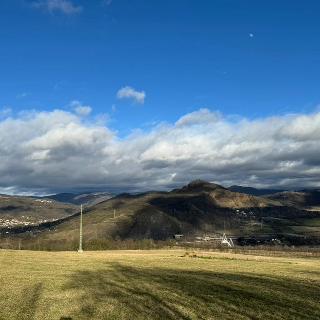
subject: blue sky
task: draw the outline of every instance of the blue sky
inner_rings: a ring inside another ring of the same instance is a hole
[[[50,12],[43,7],[34,6],[37,1],[5,0],[0,3],[0,28],[1,50],[0,54],[1,86],[0,106],[9,106],[15,111],[27,109],[50,110],[54,108],[67,108],[70,101],[78,100],[92,107],[95,114],[108,112],[113,120],[111,126],[124,135],[132,129],[147,125],[155,121],[174,121],[184,114],[202,107],[220,111],[225,114],[237,114],[251,118],[293,112],[310,112],[319,104],[320,96],[318,77],[320,70],[320,23],[318,17],[320,1],[284,1],[174,0],[148,1],[144,0],[82,1],[73,1],[74,6],[81,7],[81,12],[65,13],[58,10]],[[136,106],[131,100],[118,101],[115,94],[122,86],[129,86],[146,93],[145,104]],[[112,112],[112,105],[116,105],[116,112]]]
[[[221,183],[294,188],[319,186],[320,166],[317,156],[320,136],[320,94],[318,76],[320,72],[320,1],[187,0],[1,0],[0,8],[0,168],[2,192],[47,192],[80,189],[127,189],[168,188],[198,177]],[[71,169],[77,166],[93,166],[77,176]],[[64,179],[66,172],[70,172],[67,186]],[[83,155],[83,150],[90,150],[90,154]]]

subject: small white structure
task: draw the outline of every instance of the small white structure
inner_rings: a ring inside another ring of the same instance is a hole
[[[221,244],[225,244],[229,247],[234,247],[234,242],[233,244],[232,238],[227,238],[226,234],[224,232],[223,235],[221,238]]]

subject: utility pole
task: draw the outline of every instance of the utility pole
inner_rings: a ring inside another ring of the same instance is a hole
[[[81,203],[80,219],[80,226],[79,241],[79,247],[78,252],[81,253],[83,252],[82,243],[83,233],[82,229],[83,219],[83,207]]]

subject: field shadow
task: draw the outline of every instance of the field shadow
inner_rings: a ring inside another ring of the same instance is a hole
[[[69,282],[66,286],[66,290],[74,289],[82,292],[81,301],[79,301],[80,309],[70,316],[73,319],[166,319],[170,320],[177,319],[185,320],[190,319],[304,319],[320,319],[320,312],[319,299],[318,295],[320,288],[319,284],[310,284],[290,279],[284,279],[275,276],[271,278],[240,274],[177,270],[162,268],[139,268],[118,264],[108,264],[105,269],[94,271],[84,271],[72,275]]]

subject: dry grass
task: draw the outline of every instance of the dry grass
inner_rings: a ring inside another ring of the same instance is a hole
[[[127,251],[88,252],[81,254],[70,252],[55,252],[9,251],[3,249],[0,253],[0,319],[42,319],[166,319],[320,319],[320,275],[319,258],[275,257],[209,252],[187,253],[181,250]]]

